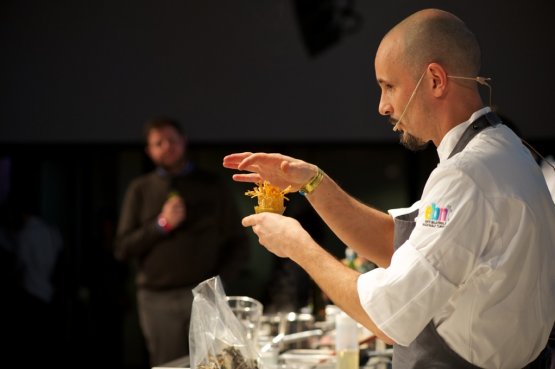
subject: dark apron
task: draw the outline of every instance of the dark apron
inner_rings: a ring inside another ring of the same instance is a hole
[[[468,362],[451,349],[436,331],[433,321],[430,321],[423,330],[409,346],[394,345],[393,356],[393,369],[478,369],[480,368]],[[462,151],[471,140],[481,131],[490,126],[495,126],[502,122],[495,113],[491,112],[482,116],[468,126],[450,154],[449,158]],[[418,214],[418,209],[410,213],[401,215],[395,218],[394,237],[394,249],[399,248],[409,237],[416,225],[415,220]],[[549,368],[547,359],[547,352],[545,349],[534,362],[527,365],[525,369]]]

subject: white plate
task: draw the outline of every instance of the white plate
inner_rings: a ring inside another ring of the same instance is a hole
[[[289,350],[281,354],[279,357],[289,363],[298,363],[317,364],[336,359],[333,351],[329,350],[303,349],[295,349],[293,350]]]

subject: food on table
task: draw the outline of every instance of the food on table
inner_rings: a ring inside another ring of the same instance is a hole
[[[215,357],[210,354],[207,360],[197,366],[197,369],[258,369],[258,364],[256,360],[252,359],[245,359],[242,353],[236,348],[232,346],[227,346],[229,347],[224,348],[221,353],[216,355]]]

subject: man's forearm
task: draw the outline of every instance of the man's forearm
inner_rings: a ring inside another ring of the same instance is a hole
[[[374,209],[362,203],[346,193],[330,178],[326,175],[321,183],[315,191],[306,196],[310,203],[330,228],[344,243],[362,256],[380,266],[385,266],[389,265],[393,251],[393,221],[390,215]]]
[[[379,329],[367,314],[360,303],[358,295],[357,283],[360,273],[347,267],[334,257],[312,241],[309,245],[304,244],[299,246],[291,257],[297,263],[303,268],[320,287],[325,294],[342,310],[371,331],[379,338],[385,342],[392,344],[392,340]]]

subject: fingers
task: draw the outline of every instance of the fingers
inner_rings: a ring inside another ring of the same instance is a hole
[[[242,161],[239,163],[238,168],[240,170],[244,170],[255,171],[257,167],[255,163],[264,159],[270,159],[271,155],[264,153],[255,153],[244,157]]]
[[[291,228],[296,228],[300,225],[291,218],[285,217],[281,215],[273,213],[260,213],[250,215],[242,219],[242,225],[246,227],[251,227],[252,231],[258,236],[258,242],[269,251],[279,257],[288,257],[288,253],[292,245],[295,241],[295,230],[291,231]]]
[[[232,176],[233,180],[237,182],[244,182],[257,183],[266,180],[277,186],[284,188],[291,185],[293,190],[297,190],[302,185],[312,178],[315,166],[300,160],[291,157],[276,153],[258,153],[244,152],[225,156],[223,162],[224,167],[243,171],[249,173],[239,173]]]
[[[249,173],[247,174],[234,174],[232,177],[233,180],[237,182],[246,182],[257,183],[261,181],[261,178],[259,174],[255,173]]]
[[[184,199],[178,195],[174,195],[167,199],[163,206],[161,214],[166,218],[168,222],[172,227],[176,227],[180,225],[184,221],[186,217],[186,208]]]
[[[252,226],[256,224],[255,219],[257,215],[255,214],[247,216],[246,217],[242,219],[242,224],[244,227],[248,227]]]
[[[245,227],[253,227],[259,224],[263,225],[266,227],[275,228],[276,220],[287,218],[281,215],[269,212],[263,212],[261,213],[248,215],[242,219],[242,225]]]
[[[223,165],[225,168],[234,169],[238,169],[239,165],[244,159],[253,154],[250,152],[245,152],[241,153],[236,153],[228,155],[223,158]]]

